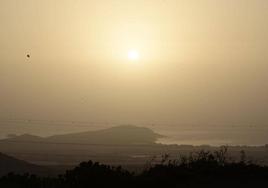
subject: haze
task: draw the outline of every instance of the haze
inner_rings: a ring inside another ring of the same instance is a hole
[[[268,0],[205,0],[201,1],[185,0],[105,0],[45,0],[0,0],[0,118],[1,136],[21,130],[19,132],[34,132],[43,135],[70,130],[66,125],[48,130],[45,126],[18,128],[26,125],[14,125],[13,129],[5,122],[19,119],[25,120],[64,121],[71,122],[80,121],[93,122],[94,125],[72,127],[72,131],[77,131],[105,126],[125,124],[148,126],[154,125],[165,132],[184,129],[197,130],[193,125],[198,126],[198,130],[209,130],[216,127],[222,129],[232,126],[239,126],[239,131],[245,130],[248,137],[259,138],[258,134],[251,135],[249,125],[254,130],[261,130],[265,138],[267,134],[268,113],[268,21]],[[140,59],[134,63],[128,59],[128,51],[137,48]]]

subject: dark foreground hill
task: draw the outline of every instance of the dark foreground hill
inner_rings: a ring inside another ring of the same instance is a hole
[[[182,157],[175,160],[168,160],[168,156],[164,156],[162,161],[158,164],[151,165],[140,174],[133,174],[119,167],[114,168],[107,165],[98,164],[91,161],[82,163],[72,170],[66,171],[66,173],[56,178],[44,178],[33,175],[20,175],[10,174],[0,178],[0,187],[11,188],[27,188],[81,188],[92,187],[107,188],[111,187],[124,188],[126,187],[131,188],[138,187],[143,188],[187,188],[206,187],[224,188],[237,187],[241,188],[258,187],[268,187],[268,167],[256,165],[246,161],[242,157],[240,162],[234,162],[227,160],[226,150],[223,150],[212,152],[201,151],[193,155],[186,157]]]
[[[4,154],[0,153],[0,176],[4,175],[10,172],[13,172],[18,174],[31,173],[41,175],[46,175],[52,172],[53,174],[52,170],[37,165],[31,164],[22,160],[19,160],[17,159]]]

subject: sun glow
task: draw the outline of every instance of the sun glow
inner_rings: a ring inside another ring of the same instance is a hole
[[[128,59],[132,61],[136,61],[139,60],[140,56],[139,52],[136,50],[129,50],[128,53]]]

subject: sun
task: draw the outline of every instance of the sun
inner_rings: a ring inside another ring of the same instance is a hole
[[[128,53],[128,59],[132,61],[136,61],[139,60],[140,56],[139,52],[136,50],[129,50]]]

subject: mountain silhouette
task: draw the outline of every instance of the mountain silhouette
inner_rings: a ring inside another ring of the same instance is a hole
[[[18,142],[40,142],[61,143],[87,144],[106,144],[110,145],[115,144],[125,145],[130,144],[154,144],[157,139],[163,137],[163,136],[153,132],[152,130],[147,128],[130,125],[122,125],[124,126],[119,126],[101,130],[76,133],[66,134],[60,135],[56,135],[44,138],[32,135],[26,134],[21,135],[6,139],[1,141]]]
[[[50,170],[44,167],[43,167],[26,162],[4,154],[2,153],[0,153],[0,176],[6,175],[7,174],[11,172],[19,174],[30,173],[39,174],[37,175],[49,174],[49,172]]]
[[[147,128],[134,126],[130,125],[125,125],[127,126],[119,126],[97,131],[90,131],[86,132],[69,134],[61,135],[57,135],[46,138],[47,141],[58,142],[84,143],[93,144],[123,144],[121,145],[130,144],[153,144],[158,138],[163,137],[160,135],[155,133],[151,130]]]
[[[6,139],[0,140],[0,151],[6,154],[11,155],[38,165],[51,166],[69,166],[77,165],[78,163],[89,159],[110,164],[115,164],[119,162],[123,165],[126,165],[131,167],[132,163],[136,165],[143,165],[151,155],[155,155],[155,153],[161,153],[164,146],[156,143],[157,139],[164,136],[158,134],[147,128],[130,125],[124,125],[122,126],[113,127],[101,130],[81,132],[69,134],[57,135],[46,137],[41,137],[28,134],[18,135],[20,136],[13,135]]]

